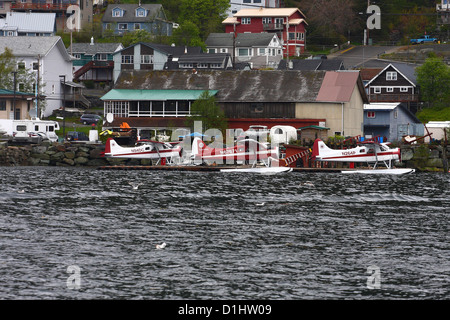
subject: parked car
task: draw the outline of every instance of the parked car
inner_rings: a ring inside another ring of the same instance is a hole
[[[80,122],[84,124],[97,124],[98,121],[102,120],[102,117],[98,116],[100,115],[92,114],[83,114],[80,118]]]
[[[438,39],[436,38],[434,38],[428,35],[425,35],[420,38],[416,39],[410,39],[410,43],[412,44],[416,44],[433,43],[437,43],[438,41]]]
[[[83,132],[69,131],[66,136],[66,140],[71,141],[89,141],[89,137]]]

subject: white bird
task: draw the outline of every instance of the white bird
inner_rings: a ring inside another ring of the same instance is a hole
[[[308,186],[314,186],[314,184],[309,181],[307,181],[301,185]]]
[[[142,183],[130,182],[128,183],[134,188],[132,189],[136,189],[134,190],[138,189],[139,186],[143,184]]]
[[[164,249],[166,247],[166,243],[161,243],[163,244],[158,245],[160,244],[156,245],[156,249]]]
[[[264,202],[260,203],[256,203],[256,206],[262,206],[266,203]]]
[[[23,190],[19,190],[18,193],[24,193],[26,192],[22,189]]]

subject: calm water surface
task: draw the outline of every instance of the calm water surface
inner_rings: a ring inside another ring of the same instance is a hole
[[[28,167],[4,168],[0,169],[1,188],[0,193],[0,299],[306,299],[450,299],[450,245],[449,228],[450,208],[449,175],[418,173],[399,177],[385,176],[352,176],[330,173],[292,173],[272,176],[226,173],[143,171],[101,171],[92,169]],[[70,265],[80,268],[80,289],[68,289],[68,278],[77,275],[66,271]],[[139,189],[133,189],[128,182],[141,182]],[[159,251],[155,246],[164,242],[168,245]]]

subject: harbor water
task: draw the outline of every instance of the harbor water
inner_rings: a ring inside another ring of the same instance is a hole
[[[320,299],[450,299],[450,191],[450,176],[440,173],[417,173],[400,176],[346,175],[335,173],[310,173],[296,172],[274,175],[257,175],[240,173],[153,171],[105,171],[81,168],[41,167],[1,167],[0,172],[1,185],[0,194],[0,299],[144,299],[148,300],[211,299],[297,300]],[[129,183],[141,183],[136,189]],[[164,242],[166,247],[157,249]]]

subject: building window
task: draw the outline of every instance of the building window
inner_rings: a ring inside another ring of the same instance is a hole
[[[118,9],[117,10],[113,10],[112,12],[112,16],[115,17],[122,17],[122,10]]]
[[[193,68],[193,64],[191,63],[182,63],[178,66],[180,66],[180,68]]]
[[[217,63],[213,63],[209,66],[211,66],[211,68],[220,68],[223,66],[221,64]]]
[[[55,85],[53,84],[51,88],[51,93],[54,94],[55,94]]]
[[[153,55],[141,55],[141,64],[152,64],[153,62]]]
[[[292,32],[290,32],[289,35],[289,40],[294,40],[297,38],[295,36],[296,34]]]
[[[216,52],[216,49],[214,48],[209,48],[208,51],[208,53],[213,54],[217,53]]]
[[[108,30],[112,29],[111,28],[111,24],[110,23],[106,23],[105,25],[105,29]]]
[[[388,87],[387,90],[387,92],[393,92],[393,87]]]
[[[397,72],[387,72],[386,75],[386,80],[391,81],[396,81],[397,79]]]
[[[118,23],[118,29],[121,30],[128,30],[128,24],[124,23],[120,23],[119,25]]]
[[[146,15],[146,11],[142,8],[140,8],[136,10],[136,16],[139,17],[145,17]]]
[[[297,39],[301,41],[305,40],[304,39],[304,33],[299,32],[298,34],[297,32]]]
[[[368,111],[367,114],[367,118],[375,118],[375,112],[373,111]]]
[[[373,88],[374,90],[375,95],[376,94],[380,94],[381,92],[381,88],[379,87],[375,87]]]
[[[108,60],[107,59],[107,54],[97,54],[96,56],[97,60],[104,61]]]
[[[271,24],[272,22],[272,18],[268,17],[263,17],[262,19],[262,23],[265,24]]]
[[[401,87],[400,90],[400,92],[408,92],[408,87]]]
[[[246,48],[239,48],[238,51],[238,56],[250,56],[250,49]]]
[[[2,99],[0,99],[0,111],[6,111],[6,100]]]
[[[122,63],[125,64],[130,64],[134,63],[134,56],[130,55],[123,55],[122,58]]]
[[[261,55],[266,55],[266,49],[264,48],[259,48],[258,50],[258,54]]]
[[[394,113],[394,118],[397,119],[398,117],[398,110],[395,110]]]
[[[140,29],[140,24],[139,23],[135,23],[134,25],[134,29],[136,30],[140,30],[141,28]]]
[[[199,68],[207,68],[208,66],[208,64],[206,63],[200,63],[196,66]]]
[[[24,70],[25,68],[25,63],[23,62],[19,62],[18,65],[17,64],[19,70]]]
[[[220,51],[220,53],[227,53],[228,51],[228,49],[226,48],[221,48]]]
[[[251,18],[241,18],[241,23],[244,24],[251,24]]]

